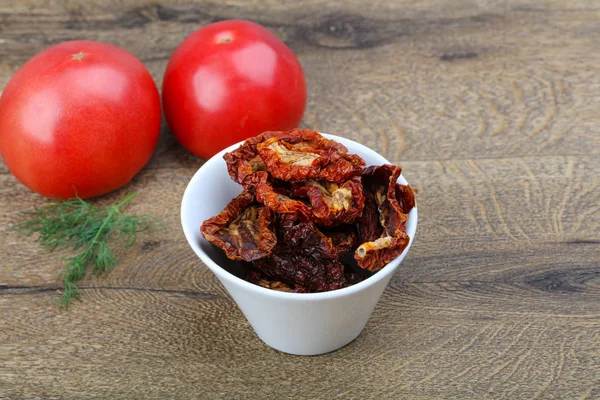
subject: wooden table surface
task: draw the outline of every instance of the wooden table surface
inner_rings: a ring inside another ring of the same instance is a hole
[[[66,252],[47,253],[30,239],[15,237],[8,229],[18,212],[42,205],[47,201],[26,189],[0,165],[0,398],[17,399],[268,399],[402,399],[600,399],[600,6],[595,0],[438,1],[344,1],[207,1],[202,3],[141,1],[20,1],[0,0],[0,88],[30,56],[57,42],[83,38],[116,43],[140,57],[160,86],[169,55],[186,35],[211,21],[243,17],[266,25],[294,50],[305,69],[310,95],[302,126],[351,138],[368,145],[403,167],[407,179],[420,190],[418,233],[413,247],[381,299],[362,335],[340,351],[317,357],[288,356],[268,348],[258,338],[221,285],[187,245],[179,224],[179,207],[184,188],[202,162],[182,149],[164,126],[155,156],[130,185],[98,201],[112,203],[135,191],[138,195],[129,210],[151,214],[163,220],[168,232],[146,239],[122,257],[120,265],[106,276],[84,280],[84,297],[65,313],[55,305],[62,286],[56,279]]]

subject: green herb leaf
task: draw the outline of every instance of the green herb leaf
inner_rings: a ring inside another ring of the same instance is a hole
[[[23,221],[15,226],[16,230],[23,235],[38,234],[37,240],[41,246],[47,248],[51,251],[60,247],[72,247],[74,251],[79,251],[76,255],[64,259],[65,266],[60,275],[64,282],[64,289],[60,303],[62,308],[67,308],[72,299],[79,299],[81,291],[75,283],[85,277],[89,265],[93,265],[93,272],[99,275],[113,268],[116,264],[116,258],[110,246],[110,238],[115,236],[124,242],[126,247],[133,245],[136,241],[138,233],[150,231],[162,226],[155,218],[147,215],[127,215],[121,212],[121,208],[135,197],[135,192],[113,207],[100,208],[96,207],[80,198],[74,198],[63,202],[48,204],[41,209],[33,212],[22,212]]]

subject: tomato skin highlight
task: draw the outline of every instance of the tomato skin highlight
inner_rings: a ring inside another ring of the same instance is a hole
[[[161,120],[160,97],[156,86],[149,72],[137,58],[125,50],[109,44],[91,41],[70,41],[53,46],[39,53],[22,66],[7,84],[0,99],[0,152],[9,169],[24,185],[43,196],[65,199],[77,196],[85,198],[98,196],[120,188],[130,181],[149,160],[157,144]]]
[[[210,24],[194,32],[179,45],[171,57],[164,76],[162,95],[164,113],[172,133],[184,147],[199,157],[208,158],[230,145],[269,130],[287,130],[298,126],[301,121],[306,104],[306,85],[303,70],[297,58],[287,46],[266,28],[252,22],[240,20],[229,20]]]

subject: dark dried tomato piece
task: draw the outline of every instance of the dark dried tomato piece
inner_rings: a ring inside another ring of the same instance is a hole
[[[419,193],[416,190],[407,185],[400,184],[396,184],[396,198],[401,207],[402,211],[407,215],[416,205],[415,197],[415,193]]]
[[[351,286],[360,282],[366,279],[366,276],[357,273],[351,272],[345,274],[345,287]]]
[[[355,250],[359,243],[355,228],[353,225],[347,225],[343,226],[335,227],[337,228],[323,233],[329,238],[330,238],[333,244],[336,248],[337,252],[340,257],[346,253],[350,252]]]
[[[230,202],[223,211],[216,216],[204,221],[200,229],[206,240],[223,250],[229,259],[250,261],[265,257],[271,253],[277,242],[276,236],[273,230],[273,215],[269,209],[255,202],[254,195],[248,191],[244,191]]]
[[[315,292],[319,292],[339,289],[343,287],[344,283],[344,266],[340,262],[333,260],[312,257],[287,246],[279,246],[270,256],[254,261],[254,267],[271,279],[279,280],[288,284],[299,285]]]
[[[377,271],[403,252],[410,240],[405,233],[405,224],[407,217],[397,199],[397,191],[401,194],[406,202],[407,207],[412,203],[404,193],[404,188],[398,189],[396,182],[401,173],[400,167],[388,164],[377,167],[368,167],[363,172],[363,184],[366,200],[362,217],[358,221],[359,236],[362,243],[355,252],[354,257],[360,267],[372,271]]]
[[[297,293],[306,293],[309,291],[307,289],[301,286],[294,286],[293,288],[283,282],[271,280],[268,279],[262,274],[258,271],[251,270],[247,272],[246,276],[246,280],[257,285],[270,289],[284,292]]]
[[[324,181],[308,180],[299,184],[297,182],[291,192],[296,196],[301,197],[308,197],[311,203],[311,209],[314,221],[323,226],[329,226],[353,223],[362,214],[365,200],[360,177],[354,177],[340,185],[332,182]]]
[[[364,189],[374,196],[378,211],[380,223],[388,236],[398,236],[399,232],[405,231],[404,225],[407,218],[396,198],[396,183],[401,173],[401,168],[394,165],[386,164],[378,167],[372,167],[366,168],[363,172],[363,181]]]
[[[294,130],[284,135],[273,136],[255,146],[269,173],[276,178],[288,181],[299,181],[307,179],[324,179],[332,182],[341,183],[360,173],[366,164],[358,155],[347,154],[347,149],[339,143],[325,138],[316,132],[308,130],[295,130],[296,135],[290,135]]]
[[[375,240],[381,236],[383,232],[383,228],[379,221],[379,215],[377,206],[374,195],[370,192],[366,192],[365,195],[365,204],[362,215],[357,221],[358,234],[360,243],[367,242]]]
[[[340,250],[333,242],[331,238],[322,233],[312,222],[299,220],[292,215],[283,215],[279,217],[277,230],[278,236],[278,240],[288,246],[297,249],[296,251],[317,257],[337,260],[339,256]]]

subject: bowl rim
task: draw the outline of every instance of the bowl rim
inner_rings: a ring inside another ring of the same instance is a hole
[[[415,238],[418,221],[418,211],[416,206],[409,212],[409,220],[413,220],[415,224],[407,225],[407,234],[409,238],[409,243],[402,253],[375,274],[356,284],[343,288],[325,292],[311,293],[304,293],[282,292],[260,286],[247,281],[231,273],[220,266],[206,253],[202,249],[193,236],[194,228],[199,231],[200,227],[190,227],[186,220],[186,212],[192,199],[192,188],[200,182],[203,176],[209,168],[207,166],[223,160],[223,155],[239,147],[245,141],[241,141],[224,149],[205,162],[196,172],[186,187],[182,198],[180,214],[183,232],[189,245],[200,259],[220,280],[224,280],[257,294],[267,295],[281,299],[313,301],[343,297],[365,290],[394,273],[406,256]],[[329,134],[321,133],[325,137],[342,143],[349,142],[362,153],[368,153],[375,158],[381,160],[381,164],[391,164],[388,160],[377,152],[362,144],[347,138]],[[409,184],[402,174],[399,179],[399,183]]]

